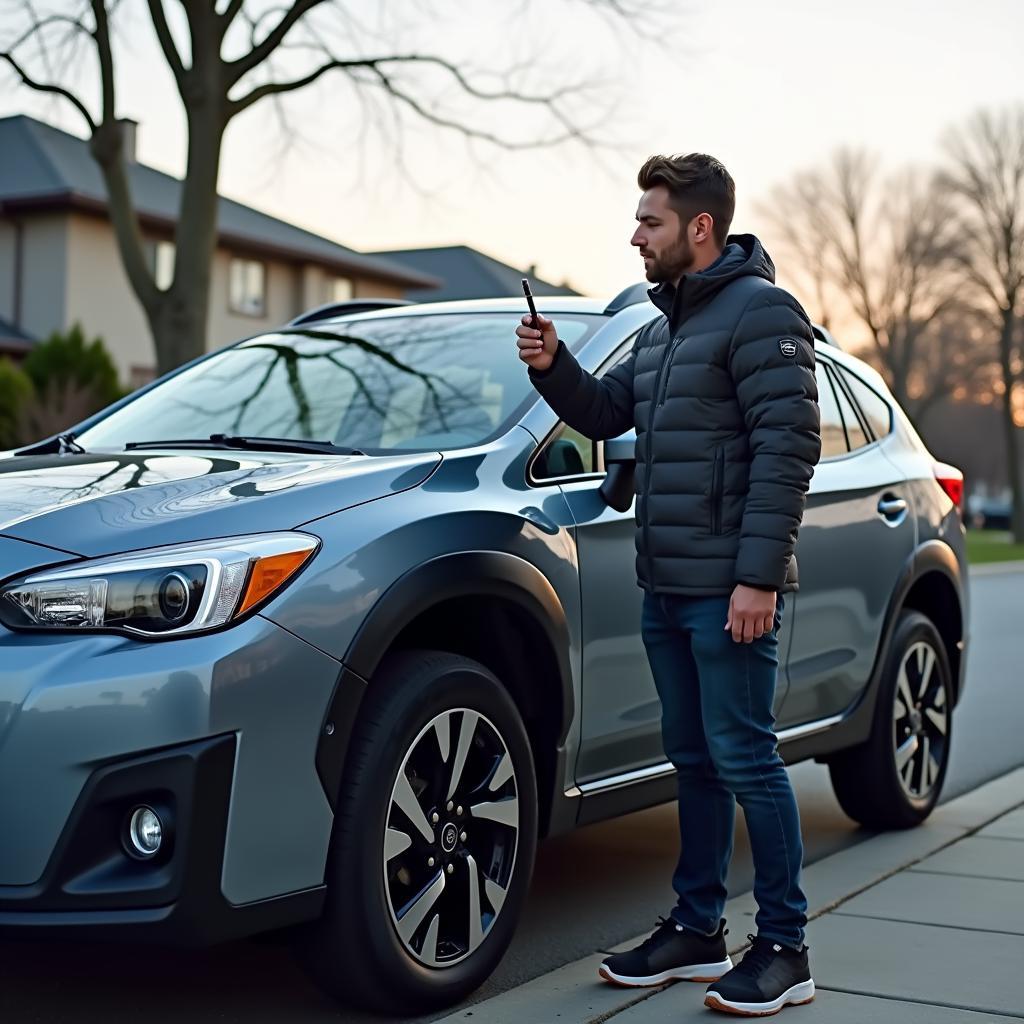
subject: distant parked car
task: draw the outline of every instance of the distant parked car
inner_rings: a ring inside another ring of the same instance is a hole
[[[675,777],[661,746],[660,710],[640,635],[640,592],[634,577],[633,436],[593,442],[565,426],[533,391],[513,341],[520,300],[400,306],[358,313],[338,308],[222,349],[167,376],[64,434],[0,459],[0,862],[0,929],[5,933],[206,943],[300,922],[301,954],[322,985],[345,1000],[407,1014],[459,1001],[489,976],[510,942],[526,896],[537,838],[674,798]],[[961,474],[933,460],[876,372],[822,339],[817,368],[824,443],[798,544],[801,590],[787,603],[776,709],[783,756],[827,761],[841,806],[872,828],[914,826],[937,802],[949,760],[952,710],[962,695],[967,616]],[[600,376],[624,356],[655,310],[637,287],[608,303],[559,297],[544,304],[582,365]],[[738,530],[710,479],[702,480],[709,532]]]
[[[969,518],[971,526],[978,529],[1009,530],[1011,525],[1011,507],[1010,502],[989,498],[984,498],[970,504],[970,511]]]

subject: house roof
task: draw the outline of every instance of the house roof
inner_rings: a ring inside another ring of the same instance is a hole
[[[0,208],[13,212],[70,207],[93,213],[107,212],[107,191],[100,169],[92,158],[87,141],[25,115],[0,118],[0,151],[5,155],[0,164]],[[408,288],[430,289],[440,283],[437,279],[391,259],[361,253],[222,196],[218,202],[218,237],[220,244],[233,245],[248,252],[321,264],[337,272],[370,276]],[[141,223],[154,228],[172,228],[177,221],[181,180],[136,161],[128,167],[133,200]]]
[[[523,271],[511,266],[466,245],[454,245],[380,252],[373,254],[402,264],[411,270],[427,274],[442,279],[444,283],[441,288],[426,290],[410,290],[406,296],[415,301],[445,301],[459,299],[502,297],[522,294],[521,279],[528,276],[534,294],[542,296],[561,295],[571,296],[580,294],[569,287],[555,285],[538,277],[531,270]]]
[[[0,316],[0,353],[22,355],[31,350],[37,339],[27,333],[22,329],[12,324]]]

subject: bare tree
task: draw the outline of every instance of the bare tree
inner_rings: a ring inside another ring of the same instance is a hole
[[[887,179],[880,176],[875,160],[862,150],[839,150],[828,166],[803,172],[790,184],[778,186],[761,209],[781,239],[790,261],[812,286],[823,324],[851,312],[865,328],[871,343],[870,359],[877,363],[896,397],[913,418],[984,370],[985,351],[970,345],[969,333],[955,345],[955,328],[970,320],[970,311],[960,299],[954,276],[957,238],[946,193],[927,174],[909,170]]]
[[[981,110],[948,134],[945,144],[947,165],[941,178],[945,188],[957,202],[958,228],[965,241],[960,263],[965,278],[987,315],[998,346],[999,379],[1012,502],[1011,524],[1015,540],[1024,542],[1024,493],[1021,475],[1021,447],[1015,417],[1015,392],[1021,376],[1022,353],[1019,334],[1024,316],[1024,104],[998,112]]]
[[[125,134],[115,82],[119,44],[115,21],[125,13],[119,0],[54,0],[46,13],[36,8],[39,0],[22,0],[22,22],[6,44],[0,44],[0,57],[26,87],[61,97],[79,112],[89,133],[91,151],[103,174],[119,251],[129,282],[145,312],[153,336],[159,371],[166,371],[205,351],[211,263],[217,235],[217,183],[223,138],[228,123],[255,104],[304,89],[329,73],[346,76],[353,103],[362,104],[371,117],[415,120],[508,150],[571,142],[594,145],[602,112],[590,108],[591,122],[584,123],[580,98],[588,94],[593,82],[563,82],[537,89],[529,85],[537,77],[531,66],[469,68],[435,52],[394,49],[360,24],[356,3],[349,0],[179,0],[147,0],[149,18],[184,108],[188,138],[187,164],[176,225],[174,278],[167,289],[158,288],[146,255],[125,162]],[[652,10],[640,0],[576,0],[603,17],[651,28]],[[73,48],[81,43],[92,51],[99,71],[99,98],[91,102],[70,85]],[[526,138],[509,133],[500,118],[481,116],[482,111],[510,106],[536,111],[534,134]],[[669,5],[660,4],[653,14],[668,17]]]

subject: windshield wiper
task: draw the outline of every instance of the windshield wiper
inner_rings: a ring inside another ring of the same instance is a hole
[[[240,450],[292,452],[345,455],[366,455],[362,450],[336,445],[328,441],[267,437],[231,435],[216,433],[205,439],[194,438],[182,439],[162,439],[150,441],[127,442],[124,450],[164,448],[196,448],[207,449],[212,447],[225,449]]]

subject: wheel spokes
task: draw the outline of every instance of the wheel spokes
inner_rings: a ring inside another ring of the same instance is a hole
[[[929,645],[921,645],[918,649],[917,659],[920,684],[917,700],[922,701],[927,691],[936,660],[935,653]]]
[[[428,842],[434,842],[434,833],[403,769],[399,774],[393,796],[393,801],[403,812]]]
[[[385,852],[384,850],[385,861],[389,861],[402,853],[411,846],[412,840],[409,835],[393,828],[388,827],[385,836]]]
[[[405,912],[398,919],[398,926],[399,934],[406,943],[410,943],[413,935],[433,906],[444,889],[446,877],[443,872],[439,872],[434,879],[409,906]]]
[[[485,877],[484,884],[485,893],[494,910],[496,915],[500,912],[507,894],[507,890],[503,888],[495,882],[490,879]]]
[[[483,934],[480,901],[479,875],[477,865],[472,855],[467,855],[466,862],[469,877],[468,882],[469,887],[468,930],[469,952],[473,951],[483,942]]]
[[[506,902],[518,848],[519,810],[516,770],[509,748],[491,721],[480,712],[453,706],[428,720],[409,747],[396,778],[382,841],[383,881],[393,924],[407,954],[433,969],[446,969],[468,958],[482,944]]]
[[[437,941],[440,924],[440,914],[434,916],[429,927],[422,946],[421,955],[428,963],[437,964]]]
[[[487,819],[518,829],[518,797],[512,797],[504,800],[480,803],[470,807],[470,813],[475,818]]]
[[[902,773],[904,769],[911,760],[917,751],[919,746],[919,742],[916,735],[912,735],[903,743],[896,748],[896,758],[897,770]]]
[[[442,761],[447,763],[450,753],[450,743],[451,715],[448,714],[438,718],[435,722],[434,726]]]
[[[496,790],[511,778],[514,771],[510,757],[506,751],[497,767],[487,788],[492,792]]]
[[[462,774],[479,717],[474,711],[466,710],[463,715],[455,758],[446,798],[451,799],[461,780]]]
[[[897,684],[897,688],[900,695],[903,699],[903,703],[908,711],[913,707],[915,702],[911,693],[909,683],[906,672],[906,661],[900,668]]]

